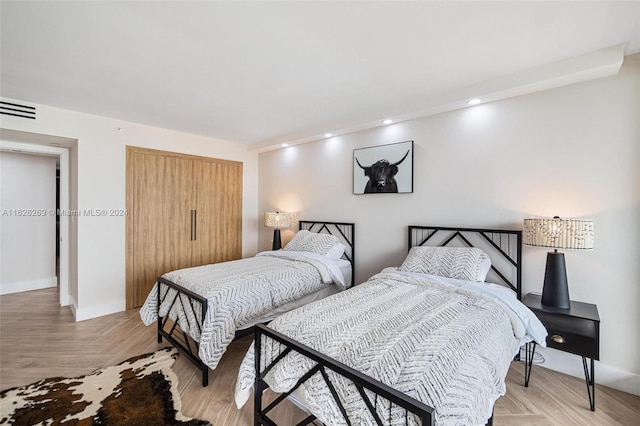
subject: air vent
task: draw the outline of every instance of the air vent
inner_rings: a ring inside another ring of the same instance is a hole
[[[5,115],[36,120],[36,107],[23,104],[20,104],[13,102],[0,101],[0,114]]]

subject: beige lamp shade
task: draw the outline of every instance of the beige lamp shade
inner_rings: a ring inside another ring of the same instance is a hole
[[[290,219],[289,214],[285,213],[275,212],[265,212],[264,217],[264,226],[274,228],[278,229],[290,227]]]
[[[525,245],[547,247],[559,249],[590,250],[594,248],[594,229],[592,220],[574,219],[562,219],[557,216],[553,218],[542,218],[524,219],[523,242]]]

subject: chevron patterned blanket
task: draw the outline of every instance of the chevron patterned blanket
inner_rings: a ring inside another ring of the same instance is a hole
[[[383,271],[364,283],[349,290],[291,311],[270,323],[270,327],[355,369],[435,408],[436,425],[484,425],[491,415],[494,401],[505,393],[505,378],[511,361],[519,349],[521,339],[527,334],[525,322],[535,321],[535,317],[523,320],[503,302],[463,288],[446,286],[435,281],[400,273]],[[339,425],[346,424],[320,374],[316,374],[297,390],[296,397],[324,424]],[[293,351],[283,358],[268,374],[265,380],[274,392],[287,392],[316,363]],[[351,424],[369,425],[375,423],[354,385],[343,378],[330,373],[330,377],[350,417]],[[236,389],[236,404],[240,407],[249,399],[254,381],[254,354],[252,346],[245,357],[239,371]],[[390,424],[404,424],[405,413],[378,401],[378,412],[385,419],[391,411]],[[277,357],[282,348],[271,340],[262,344],[262,354],[267,364]]]
[[[158,310],[161,317],[169,315],[172,320],[176,320],[184,332],[200,343],[198,355],[203,362],[212,369],[216,367],[226,349],[233,339],[237,330],[245,324],[262,317],[275,308],[317,291],[332,282],[332,275],[327,265],[316,259],[307,259],[300,257],[288,258],[281,255],[277,257],[269,256],[259,256],[232,261],[183,269],[167,273],[163,277],[207,299],[208,303],[207,313],[200,332],[197,327],[189,327],[202,315],[197,303],[194,308],[183,310],[181,305],[188,306],[188,300],[172,304],[173,294],[168,295]],[[141,320],[147,325],[154,323],[158,315],[156,283],[140,310]],[[176,292],[172,289],[168,289],[172,293]]]

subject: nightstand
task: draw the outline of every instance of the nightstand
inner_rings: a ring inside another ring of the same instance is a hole
[[[523,303],[537,316],[548,331],[546,342],[548,347],[582,356],[584,370],[591,411],[595,411],[595,401],[594,360],[599,360],[599,346],[600,322],[597,305],[572,301],[570,309],[561,309],[549,307],[541,304],[541,295],[530,293],[525,296]],[[536,342],[526,343],[525,372],[525,386],[528,386],[536,346]],[[586,358],[590,360],[589,366]]]

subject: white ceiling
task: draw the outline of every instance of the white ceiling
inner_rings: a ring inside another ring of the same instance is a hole
[[[432,106],[445,95],[555,62],[622,43],[625,54],[640,52],[640,2],[528,2],[522,1],[500,2],[259,2],[177,1],[133,2],[0,2],[1,58],[0,96],[167,128],[262,147],[271,143],[300,140],[330,131],[361,128],[363,123],[376,123],[387,117],[400,117]]]

